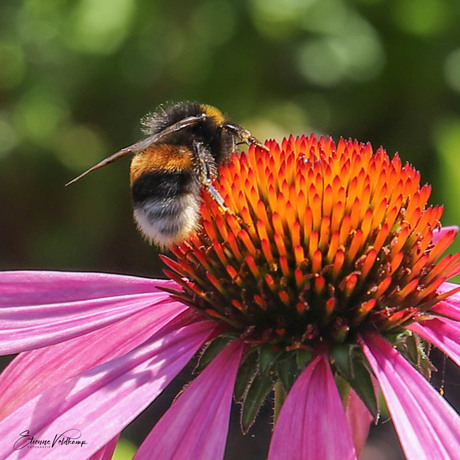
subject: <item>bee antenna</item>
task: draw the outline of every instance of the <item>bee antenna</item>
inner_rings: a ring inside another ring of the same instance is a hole
[[[132,153],[132,147],[127,147],[106,158],[100,162],[84,172],[77,177],[65,184],[66,187],[76,182],[88,174],[93,171],[101,168],[117,160],[122,157]]]
[[[191,116],[184,119],[169,126],[160,132],[153,135],[119,151],[103,160],[72,180],[65,184],[66,187],[74,183],[93,171],[101,168],[111,163],[128,154],[137,154],[143,151],[151,145],[162,140],[168,136],[180,130],[194,126],[199,122],[207,118],[207,114],[203,114],[196,116]]]

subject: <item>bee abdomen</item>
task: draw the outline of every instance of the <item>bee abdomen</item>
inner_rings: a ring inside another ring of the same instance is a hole
[[[132,184],[132,195],[134,207],[134,217],[140,230],[148,239],[161,246],[166,246],[183,240],[189,233],[197,228],[199,219],[200,205],[200,186],[193,178],[189,171],[172,171],[158,170],[141,174]]]

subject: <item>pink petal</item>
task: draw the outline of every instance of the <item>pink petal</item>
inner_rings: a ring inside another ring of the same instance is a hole
[[[119,436],[117,436],[113,439],[92,456],[91,456],[89,460],[111,460],[119,438]]]
[[[269,460],[289,460],[294,459],[317,460],[356,459],[356,455],[343,407],[327,358],[323,356],[317,356],[302,373],[294,384],[285,401],[276,424],[269,452]]]
[[[460,367],[460,323],[444,318],[434,318],[429,320],[418,323],[414,323],[406,328],[427,340],[445,353]]]
[[[180,303],[170,301],[159,304],[147,312],[142,311],[109,326],[69,340],[65,342],[37,350],[23,353],[16,357],[0,375],[0,419],[5,417],[29,400],[48,389],[88,369],[128,352],[146,340],[188,307]]]
[[[158,286],[176,284],[167,280],[158,280],[129,276],[99,273],[60,272],[46,271],[5,271],[0,278],[0,306],[19,306],[63,303],[117,296],[155,292]]]
[[[445,317],[458,321],[460,321],[460,308],[447,299],[440,302],[430,309],[430,312],[433,312]]]
[[[161,301],[169,298],[169,294],[158,290],[157,286],[176,287],[176,283],[169,281],[153,280],[115,275],[81,273],[37,272],[4,272],[0,278],[0,350],[1,354],[10,354],[55,344],[92,331],[121,320],[141,310],[149,308]]]
[[[127,354],[89,370],[45,392],[28,402],[0,423],[0,451],[4,458],[14,458],[18,452],[13,447],[21,432],[26,429],[37,439],[53,439],[55,435],[71,429],[81,431],[81,437],[87,444],[77,449],[65,449],[65,457],[58,445],[53,449],[43,449],[40,453],[40,458],[54,457],[68,460],[86,458],[95,453],[111,440],[129,423],[156,398],[210,336],[216,325],[211,321],[200,321],[180,327],[185,321],[177,320],[164,328],[151,339]]]
[[[148,459],[176,460],[189,459],[210,459],[214,460],[223,459],[229,422],[232,397],[234,384],[243,349],[243,343],[239,341],[234,341],[224,349],[186,389],[156,425],[139,449],[135,456],[136,460]]]
[[[460,286],[459,285],[455,283],[445,282],[439,286],[437,290],[441,293],[443,293],[451,291],[458,288]],[[456,292],[458,293],[453,294],[449,299],[453,300],[457,305],[460,304],[460,292]]]
[[[456,292],[444,300],[432,307],[431,311],[455,320],[460,321],[460,292]],[[459,286],[456,284],[445,282],[436,290],[441,294],[458,289]]]
[[[364,338],[361,345],[366,356],[377,378],[382,390],[405,454],[408,459],[439,459],[458,458],[460,450],[460,419],[458,415],[452,408],[421,374],[414,369],[392,346],[376,333],[369,333]]]
[[[439,229],[435,229],[433,232],[433,243],[435,244],[447,233],[454,231],[458,234],[459,227],[457,226],[446,226]]]
[[[346,401],[345,408],[346,418],[352,434],[353,442],[357,455],[359,456],[365,444],[369,432],[370,424],[373,420],[373,417],[365,405],[353,390],[350,390]]]

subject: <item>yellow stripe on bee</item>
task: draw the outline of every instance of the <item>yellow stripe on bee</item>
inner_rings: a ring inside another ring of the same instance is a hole
[[[161,144],[159,145],[153,145],[133,157],[130,167],[130,180],[131,184],[137,180],[141,175],[147,172],[164,171],[182,171],[192,168],[193,164],[193,157],[192,153],[187,147]]]
[[[200,106],[203,111],[208,117],[213,119],[217,125],[219,125],[223,124],[226,120],[226,119],[220,110],[210,105],[202,104]]]

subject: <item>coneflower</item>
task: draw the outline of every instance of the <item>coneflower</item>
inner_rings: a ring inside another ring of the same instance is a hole
[[[78,431],[85,444],[79,450],[58,446],[43,452],[53,458],[110,455],[120,432],[158,395],[198,351],[200,374],[178,397],[138,450],[136,458],[220,459],[224,454],[232,397],[241,404],[241,425],[247,432],[265,400],[274,396],[275,423],[269,459],[355,459],[362,447],[370,423],[379,416],[378,393],[381,389],[407,459],[455,458],[460,450],[460,417],[427,380],[432,369],[427,347],[431,343],[460,364],[460,287],[445,282],[460,271],[460,254],[442,256],[457,234],[457,228],[441,228],[442,207],[427,206],[431,188],[420,184],[420,174],[396,155],[391,160],[382,148],[374,153],[369,144],[310,137],[267,142],[270,151],[250,147],[248,154],[236,155],[222,168],[216,188],[225,200],[225,210],[204,193],[202,229],[172,250],[173,258],[164,257],[170,282],[112,275],[45,272],[5,272],[0,277],[0,345],[4,353],[23,352],[7,367],[0,380],[0,450],[14,459],[20,433],[26,430],[37,439],[50,439],[66,425]],[[35,455],[24,435],[19,455]]]

